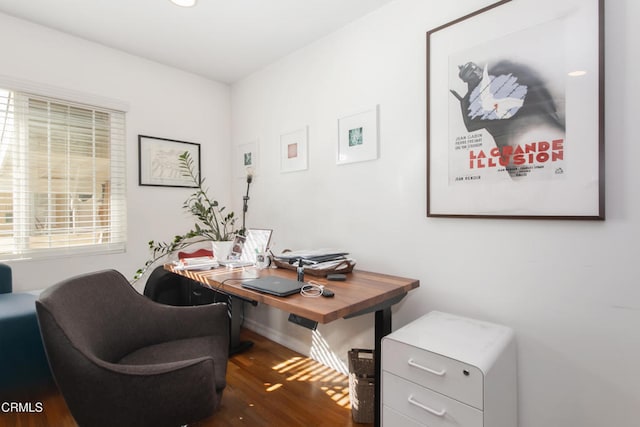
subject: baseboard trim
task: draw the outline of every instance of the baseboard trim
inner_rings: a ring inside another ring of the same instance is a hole
[[[294,338],[290,335],[284,334],[277,330],[266,326],[251,319],[245,318],[242,326],[251,330],[279,344],[308,357],[310,356],[310,349],[308,344]]]

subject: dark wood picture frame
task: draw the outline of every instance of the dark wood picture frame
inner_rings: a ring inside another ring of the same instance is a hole
[[[144,186],[197,188],[190,177],[185,177],[181,172],[179,162],[179,156],[185,152],[189,152],[194,163],[197,167],[197,172],[199,180],[201,175],[200,144],[164,138],[155,137],[144,135],[138,135],[139,185]]]
[[[535,2],[502,0],[428,31],[426,37],[427,217],[605,220],[604,106],[604,0],[562,0],[551,8],[535,8]],[[536,134],[543,126],[515,119],[527,117],[540,123],[549,116],[553,118],[556,134],[563,132],[563,137],[524,140],[525,136]],[[562,69],[553,62],[544,59],[565,55],[570,57]],[[544,49],[544,43],[554,42],[546,29],[555,30],[558,37],[552,49]],[[575,64],[586,65],[582,75],[567,73]],[[496,84],[511,84],[509,96],[499,93]],[[533,105],[543,105],[541,98],[557,110],[533,110]],[[491,33],[478,40],[479,29],[488,29]],[[529,73],[518,67],[518,61],[529,66]],[[499,130],[495,124],[502,120]]]

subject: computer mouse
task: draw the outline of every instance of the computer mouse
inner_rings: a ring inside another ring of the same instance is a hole
[[[334,292],[328,289],[324,288],[322,291],[322,296],[325,297],[334,297]]]

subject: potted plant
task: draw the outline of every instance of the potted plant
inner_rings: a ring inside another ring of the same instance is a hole
[[[176,235],[170,242],[150,240],[148,244],[152,257],[146,261],[143,268],[136,271],[134,278],[134,282],[141,278],[149,268],[162,258],[175,252],[194,244],[206,241],[217,242],[231,241],[238,234],[245,235],[244,217],[249,191],[249,187],[252,181],[252,173],[247,174],[247,194],[244,198],[243,217],[243,224],[240,230],[234,229],[236,217],[233,211],[225,212],[226,208],[208,195],[208,189],[204,187],[205,180],[196,173],[193,160],[189,152],[184,152],[179,157],[179,166],[182,175],[191,179],[195,185],[195,190],[184,202],[183,209],[195,218],[195,223],[192,229],[182,235]]]

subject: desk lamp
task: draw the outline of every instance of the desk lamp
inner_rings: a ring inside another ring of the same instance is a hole
[[[252,184],[253,176],[252,168],[247,168],[247,175],[246,177],[247,187],[245,196],[243,196],[243,204],[242,223],[242,227],[239,233],[240,235],[245,236],[246,234],[246,230],[245,223],[246,213],[248,210],[249,193],[251,182]]]

